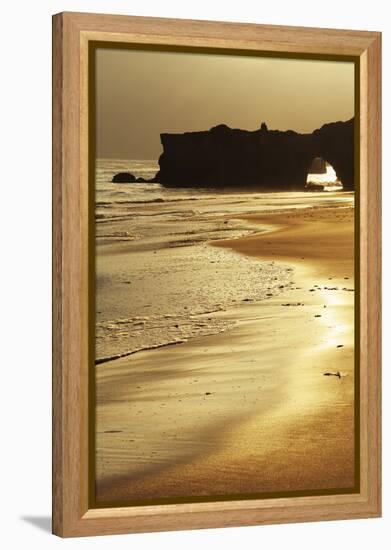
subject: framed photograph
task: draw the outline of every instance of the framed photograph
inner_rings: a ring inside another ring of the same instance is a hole
[[[380,353],[381,34],[377,32],[339,30],[72,13],[61,13],[53,17],[53,443],[53,532],[62,537],[308,521],[377,517],[381,514]]]

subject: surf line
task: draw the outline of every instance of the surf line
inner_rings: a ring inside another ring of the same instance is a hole
[[[148,351],[150,350],[168,346],[180,344],[187,342],[187,339],[180,340],[158,344],[153,345],[140,348],[130,351],[124,352],[122,353],[95,359],[94,363],[97,365],[116,360],[125,357],[129,356],[142,351]]]

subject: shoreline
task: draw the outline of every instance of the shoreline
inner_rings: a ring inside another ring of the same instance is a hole
[[[97,496],[99,501],[277,491],[341,488],[354,485],[353,404],[354,377],[353,336],[353,208],[342,212],[340,207],[303,210],[287,213],[255,214],[235,217],[274,229],[235,239],[209,243],[215,247],[230,248],[237,253],[294,265],[294,283],[293,288],[267,300],[235,307],[236,326],[220,334],[192,339],[180,345],[146,352],[100,365],[97,371]],[[216,317],[229,318],[233,311],[215,313]],[[341,377],[324,375],[328,372],[341,372]],[[337,237],[338,247],[331,246]]]

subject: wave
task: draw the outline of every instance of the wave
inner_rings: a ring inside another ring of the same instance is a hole
[[[95,365],[98,365],[125,357],[129,356],[142,351],[147,351],[171,345],[175,345],[186,342],[186,338],[181,340],[176,340],[169,342],[142,347],[136,349],[121,353],[99,358],[95,360]]]
[[[194,251],[182,252],[173,252],[171,264],[167,265],[166,256],[154,256],[134,255],[132,270],[133,276],[122,280],[123,285],[119,289],[120,302],[124,305],[118,311],[128,312],[127,308],[138,316],[101,319],[96,323],[95,355],[97,364],[117,359],[143,351],[184,342],[192,338],[216,335],[229,329],[236,324],[234,317],[219,314],[234,307],[268,299],[279,294],[285,289],[290,287],[293,274],[290,267],[267,261],[261,261],[239,256],[228,250],[199,245]],[[168,288],[172,285],[173,278],[177,280],[174,299]],[[194,243],[176,241],[174,247],[187,247]],[[147,281],[143,274],[147,271],[150,275]],[[146,306],[151,308],[145,316]],[[236,269],[231,269],[234,260]]]
[[[147,204],[160,203],[174,203],[192,201],[196,201],[203,200],[205,197],[183,197],[179,198],[175,197],[159,197],[155,198],[138,199],[140,198],[118,200],[114,199],[110,201],[108,200],[97,200],[94,204],[98,207],[102,206],[119,205]]]

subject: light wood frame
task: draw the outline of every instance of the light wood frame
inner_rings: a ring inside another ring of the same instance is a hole
[[[381,514],[381,323],[380,313],[381,255],[380,251],[381,205],[381,34],[376,32],[275,26],[74,13],[61,13],[53,16],[53,470],[53,532],[62,537],[154,531],[356,518],[377,517]],[[177,46],[194,46],[309,54],[353,56],[359,58],[360,118],[359,157],[360,161],[360,467],[360,493],[335,495],[129,507],[92,509],[88,503],[88,318],[88,96],[88,44],[91,40]]]

